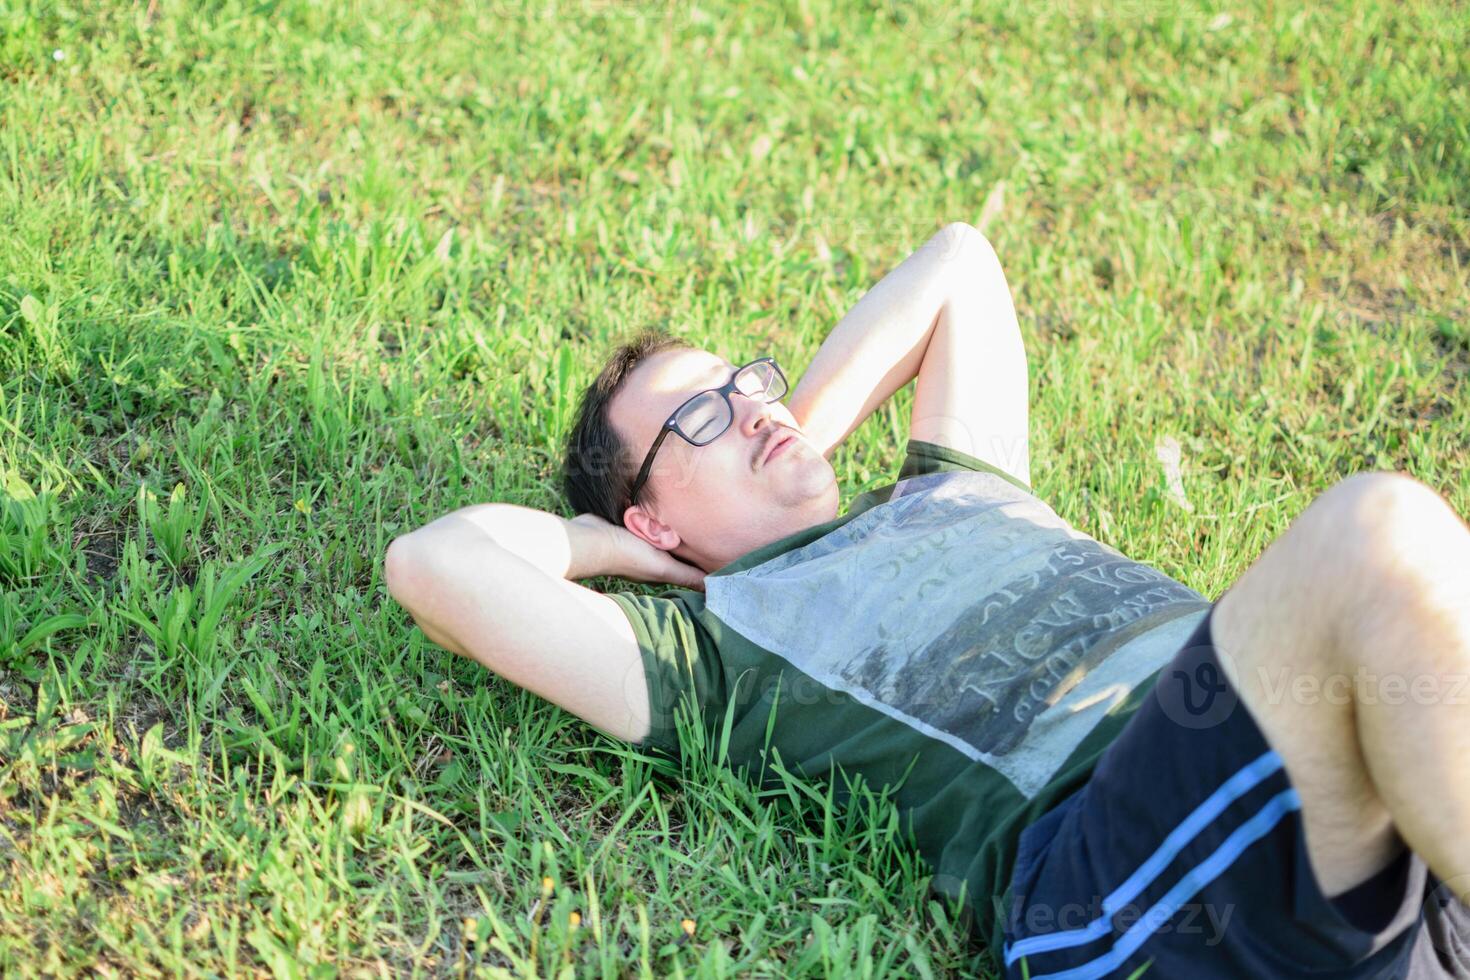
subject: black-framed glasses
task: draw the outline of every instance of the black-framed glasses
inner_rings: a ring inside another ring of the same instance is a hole
[[[758,398],[768,403],[778,401],[788,390],[787,378],[772,357],[761,357],[737,368],[725,385],[699,392],[680,405],[664,424],[646,456],[629,495],[629,505],[636,501],[637,494],[648,478],[655,455],[669,433],[674,432],[695,447],[708,445],[729,429],[735,415],[729,394],[737,391],[749,398]]]

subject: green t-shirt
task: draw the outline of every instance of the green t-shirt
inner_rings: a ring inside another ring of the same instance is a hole
[[[654,596],[614,593],[638,637],[649,693],[653,730],[640,746],[679,754],[674,712],[681,703],[714,735],[729,721],[728,764],[766,776],[767,748],[774,748],[785,766],[811,780],[834,779],[837,794],[854,774],[876,789],[888,784],[908,831],[936,873],[934,888],[953,899],[963,887],[976,932],[1000,948],[995,898],[1004,899],[1021,830],[1085,782],[1098,758],[1152,687],[1152,680],[1201,620],[1210,604],[1196,592],[1070,527],[1020,482],[972,456],[912,439],[895,483],[857,498],[846,514],[748,553],[706,577],[704,593],[679,589]]]

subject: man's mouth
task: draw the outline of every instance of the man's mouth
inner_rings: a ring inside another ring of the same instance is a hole
[[[795,439],[795,434],[788,430],[783,429],[776,432],[769,438],[761,455],[761,467],[765,465],[774,454],[778,452]]]

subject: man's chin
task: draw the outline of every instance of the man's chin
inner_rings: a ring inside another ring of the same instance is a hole
[[[830,465],[824,458],[817,456],[813,463],[820,463],[819,467],[814,465],[808,479],[803,482],[800,495],[804,511],[809,515],[817,515],[817,523],[836,517],[840,494],[835,474]]]

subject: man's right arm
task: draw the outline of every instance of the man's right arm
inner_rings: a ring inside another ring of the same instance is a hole
[[[699,587],[703,573],[640,541],[627,531],[585,514],[572,520],[524,507],[491,503],[462,508],[392,542],[385,558],[385,577],[390,594],[409,611],[424,633],[435,643],[478,662],[509,680],[555,703],[612,736],[640,742],[649,730],[650,712],[639,647],[630,623],[613,599],[566,580],[609,574]]]

